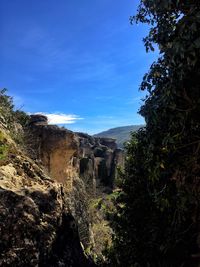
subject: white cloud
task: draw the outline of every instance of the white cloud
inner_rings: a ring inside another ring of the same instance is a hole
[[[50,113],[38,112],[34,114],[42,114],[46,116],[47,116],[48,120],[48,123],[51,124],[72,124],[76,122],[78,120],[83,119],[76,115],[72,114],[55,113]]]

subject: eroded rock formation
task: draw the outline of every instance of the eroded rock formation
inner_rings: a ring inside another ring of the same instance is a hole
[[[44,115],[31,115],[30,132],[33,138],[31,138],[33,149],[36,153],[35,158],[41,160],[43,165],[44,165],[50,176],[54,177],[54,179],[66,185],[66,189],[71,191],[73,187],[73,177],[81,177],[84,181],[85,185],[90,188],[91,192],[96,190],[96,186],[100,183],[111,188],[113,187],[113,180],[115,176],[115,170],[118,165],[123,165],[123,154],[122,150],[117,148],[115,140],[110,138],[101,138],[93,137],[87,134],[81,133],[75,133],[64,128],[61,128],[57,126],[48,125],[47,120]]]
[[[63,188],[63,185],[51,179],[45,173],[36,163],[22,153],[8,137],[7,134],[1,131],[2,136],[4,134],[4,144],[8,147],[10,151],[5,160],[0,167],[0,262],[0,266],[31,267],[41,266],[46,267],[54,267],[65,266],[80,267],[95,266],[84,254],[80,242],[76,224],[74,219],[71,214]]]
[[[41,161],[42,165],[46,168],[47,173],[58,182],[62,183],[70,209],[78,224],[80,236],[82,243],[87,246],[91,242],[91,233],[88,209],[88,202],[91,197],[95,197],[100,192],[111,192],[113,187],[113,183],[115,176],[117,166],[123,164],[123,152],[119,148],[118,150],[114,139],[106,138],[96,138],[83,133],[75,133],[64,128],[61,128],[57,126],[48,125],[47,122],[43,115],[33,115],[31,119],[29,130],[29,136],[33,153],[32,152],[32,157],[37,160]]]
[[[122,150],[118,150],[114,140],[108,139],[95,138],[83,133],[75,133],[66,129],[55,126],[49,125],[45,116],[33,115],[27,130],[27,138],[28,156],[24,154],[12,139],[10,134],[6,127],[0,127],[1,145],[5,152],[0,160],[0,266],[33,267],[37,266],[46,267],[83,267],[96,266],[84,254],[81,243],[85,246],[92,243],[92,230],[88,205],[91,198],[104,191],[108,192],[112,190],[116,167],[123,162]]]

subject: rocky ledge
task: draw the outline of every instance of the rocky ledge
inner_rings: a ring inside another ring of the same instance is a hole
[[[91,225],[88,206],[90,200],[103,193],[112,191],[117,166],[123,165],[123,152],[116,147],[115,140],[102,138],[95,138],[83,133],[75,133],[66,129],[55,126],[49,125],[46,116],[34,115],[31,119],[30,124],[26,131],[26,153],[22,152],[12,139],[8,130],[0,126],[1,147],[5,152],[0,160],[0,266],[31,267],[39,266],[44,267],[91,267],[96,265],[84,254],[83,246],[93,245]]]
[[[43,266],[54,267],[65,266],[78,267],[95,266],[84,254],[80,242],[76,223],[67,206],[65,196],[62,185],[52,180],[31,160],[23,155],[24,154],[13,155],[9,164],[0,167],[0,262],[0,266],[30,267]]]
[[[38,161],[44,166],[49,176],[63,185],[65,195],[71,211],[78,224],[81,242],[86,246],[92,242],[91,237],[92,236],[91,231],[88,210],[88,203],[90,199],[99,195],[112,192],[113,184],[116,174],[116,170],[118,166],[123,165],[123,151],[118,149],[114,139],[106,138],[98,138],[82,133],[76,133],[54,125],[48,125],[48,119],[43,115],[32,115],[28,131],[29,144],[31,158]]]

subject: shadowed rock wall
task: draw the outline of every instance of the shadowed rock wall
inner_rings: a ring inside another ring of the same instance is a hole
[[[123,153],[121,149],[118,149],[114,139],[108,138],[98,138],[82,133],[75,133],[64,128],[60,128],[57,126],[48,125],[42,114],[40,124],[40,115],[33,115],[31,118],[30,128],[33,150],[37,152],[35,156],[38,160],[40,160],[50,175],[59,182],[65,184],[66,189],[70,191],[73,190],[73,179],[79,177],[83,180],[87,190],[94,193],[99,184],[112,188],[115,175],[117,165],[123,165]]]
[[[86,267],[95,265],[84,255],[81,245],[75,221],[71,214],[63,188],[63,185],[50,179],[40,167],[33,161],[22,153],[15,145],[15,143],[4,133],[4,143],[11,148],[13,152],[9,154],[7,160],[0,164],[0,266],[7,267],[7,266],[20,267],[34,267],[38,266],[47,267],[57,267],[61,266],[66,267]]]
[[[99,193],[105,192],[108,193],[112,191],[114,179],[116,174],[116,167],[123,164],[123,154],[122,150],[118,149],[114,139],[106,138],[96,138],[83,133],[75,133],[64,128],[61,128],[57,126],[48,125],[47,120],[42,114],[40,122],[40,115],[33,115],[30,122],[29,133],[34,159],[39,160],[45,168],[48,174],[55,180],[63,185],[68,205],[78,224],[81,241],[87,246],[90,242],[91,232],[89,219],[88,208],[90,198],[94,197]]]

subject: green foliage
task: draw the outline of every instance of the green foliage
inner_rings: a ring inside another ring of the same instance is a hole
[[[5,88],[3,89],[1,89],[0,92],[0,108],[1,112],[6,109],[10,111],[12,111],[14,106],[13,104],[13,100],[12,97],[6,95],[7,89]]]
[[[8,145],[6,143],[5,138],[2,132],[0,132],[0,162],[1,162],[7,158],[8,152]]]
[[[114,212],[115,208],[113,201],[116,195],[116,193],[105,195],[101,197],[93,199],[90,200],[89,211],[90,217],[91,227],[93,234],[94,243],[93,243],[89,246],[87,250],[87,254],[88,254],[92,257],[96,264],[100,265],[105,261],[105,257],[103,255],[103,251],[105,247],[110,248],[111,244],[112,229],[111,228],[109,224],[108,220],[111,220]]]
[[[146,127],[133,134],[131,141],[126,145],[127,153],[124,173],[120,177],[121,192],[117,198],[117,208],[112,225],[115,232],[113,240],[113,247],[107,252],[111,260],[110,266],[164,267],[197,266],[191,256],[197,252],[197,242],[200,199],[199,181],[200,167],[200,90],[199,86],[200,76],[200,7],[198,2],[190,0],[186,1],[142,0],[136,16],[130,19],[137,22],[148,23],[151,27],[148,35],[144,40],[147,51],[154,50],[155,44],[160,50],[160,57],[157,62],[153,63],[149,71],[144,77],[141,86],[141,90],[147,90],[148,94],[144,104],[139,111],[146,121]]]
[[[13,120],[13,107],[14,109],[13,100],[11,96],[6,95],[7,89],[3,88],[5,89],[0,90],[0,120],[7,125],[8,125],[12,124]]]
[[[5,89],[0,90],[0,124],[4,129],[9,130],[9,133],[11,137],[16,143],[20,145],[21,149],[23,147],[25,142],[24,129],[28,124],[31,117],[24,112],[20,110],[16,110],[14,109],[13,98],[7,95],[7,89],[3,88]],[[1,146],[1,150],[6,150],[6,145],[2,144]],[[4,157],[3,154],[2,157]]]
[[[4,120],[2,121],[7,125],[9,129],[13,127],[13,123],[15,122],[21,124],[21,126],[25,127],[29,123],[30,117],[28,114],[23,111],[19,110],[14,110],[13,98],[7,95],[7,89],[5,88],[0,90],[0,120]]]
[[[25,113],[25,112],[20,110],[16,110],[14,113],[15,118],[16,122],[17,122],[23,126],[21,127],[25,127],[29,124],[30,120],[30,116]]]
[[[9,136],[9,135],[0,129],[0,166],[7,164],[10,162],[10,156],[14,154],[16,154],[16,148],[14,144],[11,140]]]

